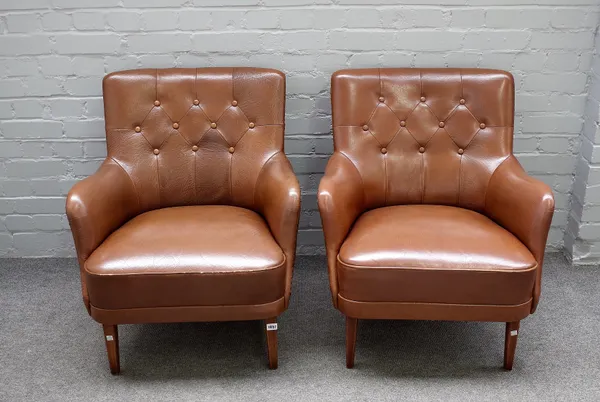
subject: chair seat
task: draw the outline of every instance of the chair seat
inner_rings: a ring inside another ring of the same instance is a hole
[[[408,302],[488,305],[515,305],[528,302],[532,297],[537,265],[536,261],[530,251],[512,234],[483,215],[473,211],[455,207],[436,205],[401,205],[370,210],[359,217],[339,252],[338,259],[339,295],[348,300],[371,302]]]
[[[92,307],[106,309],[187,306],[252,305],[275,302],[284,296],[285,284],[285,255],[273,238],[263,218],[253,211],[236,207],[235,206],[190,206],[159,209],[144,213],[134,218],[110,235],[91,255],[85,264],[85,279]]]

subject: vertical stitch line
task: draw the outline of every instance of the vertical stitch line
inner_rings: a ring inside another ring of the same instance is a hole
[[[194,153],[193,164],[193,173],[194,193],[194,198],[196,203],[199,203],[197,187],[197,150],[196,152],[192,152]],[[198,99],[197,83],[198,73],[198,68],[195,69],[194,91],[195,95],[195,99]]]
[[[424,203],[425,193],[425,170],[424,153],[421,153],[421,203]],[[420,68],[419,70],[420,86],[420,94],[422,98],[423,94],[423,87],[422,72]],[[432,136],[429,140],[431,140]]]
[[[460,206],[461,187],[462,169],[462,162],[463,156],[461,153],[459,161],[458,182],[457,201],[457,205]],[[464,91],[463,80],[462,69],[460,69],[459,72],[461,84],[461,99],[464,99]],[[478,131],[475,135],[467,145],[468,146],[473,139],[478,133]]]
[[[463,155],[460,155],[459,158],[459,163],[458,182],[458,190],[457,201],[457,205],[460,206],[461,185],[462,169],[462,163]]]
[[[158,201],[158,205],[162,207],[161,194],[161,186],[160,179],[159,166],[158,155],[155,155],[156,166],[157,176],[157,185]],[[155,72],[155,94],[156,98],[154,99],[158,99],[158,80],[159,78],[158,73],[158,69],[156,69]]]
[[[234,76],[235,72],[235,68],[232,68],[232,100],[235,100],[235,81]]]
[[[424,172],[425,168],[424,157],[424,153],[421,153],[421,199],[421,203],[424,203],[425,189],[425,177]]]
[[[387,159],[386,154],[383,155],[384,173],[384,206],[387,206],[388,182],[389,178],[387,174]],[[380,87],[379,96],[382,96],[382,87],[381,72],[381,68],[378,68],[378,78]],[[389,147],[389,143],[385,145]]]
[[[229,177],[230,197],[230,201],[233,205],[233,193],[232,176],[233,157],[234,155],[230,153]],[[231,73],[232,96],[232,101],[234,98],[233,96],[234,90],[233,91],[234,86],[234,81],[235,68],[232,68]]]
[[[232,178],[232,170],[233,154],[230,154],[229,174],[229,183],[230,197],[230,201],[233,205],[233,201]]]

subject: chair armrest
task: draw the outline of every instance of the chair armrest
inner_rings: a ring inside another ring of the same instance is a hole
[[[132,181],[123,168],[111,159],[107,159],[93,175],[75,184],[69,192],[66,202],[66,212],[72,232],[79,262],[80,269],[83,270],[85,262],[92,252],[115,230],[128,220],[139,212],[139,200]],[[85,304],[89,312],[89,299],[84,281],[82,276],[82,291]]]
[[[254,197],[254,202],[257,209],[264,217],[276,241],[282,249],[286,257],[286,274],[285,303],[286,309],[289,301],[296,248],[296,241],[300,210],[300,186],[289,161],[283,152],[278,152],[265,163],[258,177]]]
[[[337,306],[338,287],[337,278],[337,256],[342,245],[355,221],[364,210],[364,186],[359,172],[351,160],[344,154],[340,152],[334,152],[327,165],[324,176],[320,183],[318,193],[318,203],[324,234],[330,284],[334,306]]]
[[[538,304],[541,290],[541,276],[545,247],[554,209],[554,198],[550,187],[540,181],[528,176],[515,157],[511,155],[494,171],[490,180],[485,201],[485,212],[488,216],[513,234],[531,251],[539,266],[533,294],[532,312],[534,312]]]

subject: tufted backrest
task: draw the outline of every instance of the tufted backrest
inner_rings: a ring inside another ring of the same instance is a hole
[[[261,169],[272,156],[283,150],[285,94],[285,77],[280,71],[255,68],[200,68],[196,69],[151,69],[116,72],[105,77],[103,84],[108,155],[129,174],[139,198],[142,211],[171,206],[203,204],[225,204],[253,208],[254,190]]]
[[[472,69],[364,69],[337,71],[332,78],[333,131],[335,150],[344,154],[355,165],[363,180],[366,208],[372,208],[389,205],[420,203],[453,205],[476,210],[484,209],[486,189],[493,172],[505,158],[511,154],[514,119],[514,82],[511,74],[503,71]]]

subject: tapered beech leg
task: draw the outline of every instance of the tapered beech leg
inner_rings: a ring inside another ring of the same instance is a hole
[[[277,324],[277,317],[273,317],[265,320],[265,328],[267,343],[267,352],[269,364],[269,369],[277,369],[278,365],[278,346],[277,333],[278,329]]]
[[[346,364],[347,368],[354,368],[355,352],[356,344],[357,322],[358,321],[356,318],[346,317]]]
[[[120,367],[118,335],[118,329],[117,325],[103,325],[105,339],[107,351],[111,374],[115,375],[120,373]]]
[[[520,321],[513,322],[506,322],[505,338],[504,361],[504,368],[507,370],[512,370],[518,335],[519,325],[520,327]]]

